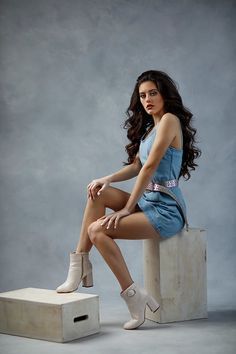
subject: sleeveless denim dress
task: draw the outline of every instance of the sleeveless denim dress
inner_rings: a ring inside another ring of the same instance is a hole
[[[154,228],[160,235],[163,238],[167,238],[173,236],[183,228],[185,224],[185,220],[181,211],[179,204],[186,215],[186,205],[181,191],[178,185],[170,189],[177,199],[178,203],[170,196],[162,192],[156,191],[149,191],[145,190],[138,202],[139,207],[144,213]],[[158,167],[152,177],[152,183],[160,183],[174,179],[178,180],[181,168],[183,151],[182,149],[177,149],[173,147],[169,146]],[[141,140],[139,150],[139,157],[142,165],[146,162],[157,132],[157,127],[155,127],[144,139],[145,133]]]

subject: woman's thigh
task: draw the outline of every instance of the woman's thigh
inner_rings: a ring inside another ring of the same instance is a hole
[[[96,203],[96,200],[100,202],[101,201],[104,203],[105,207],[106,207],[115,211],[118,211],[125,207],[126,204],[130,196],[130,193],[129,193],[117,188],[109,186],[109,187],[105,189],[101,192],[100,196],[96,196],[95,201]],[[137,204],[136,208],[137,212],[140,209]]]
[[[158,232],[154,228],[149,221],[143,212],[138,211],[127,216],[120,219],[116,229],[113,228],[113,226],[108,229],[105,227],[108,225],[101,225],[101,221],[97,221],[93,223],[90,227],[96,232],[102,231],[104,233],[108,236],[114,239],[125,239],[130,240],[147,239],[156,237],[160,237]]]

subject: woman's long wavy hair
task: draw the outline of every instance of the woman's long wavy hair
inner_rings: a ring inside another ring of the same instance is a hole
[[[200,157],[201,151],[195,146],[196,140],[195,141],[196,129],[191,126],[191,122],[193,115],[183,104],[182,100],[177,88],[177,84],[165,73],[161,71],[151,70],[143,73],[138,77],[133,93],[131,97],[130,104],[126,112],[127,118],[124,123],[123,128],[127,129],[127,138],[131,141],[125,148],[128,155],[128,162],[124,162],[124,165],[128,165],[134,162],[137,153],[140,145],[141,137],[154,126],[154,122],[152,116],[145,111],[140,101],[139,92],[139,87],[143,82],[148,81],[154,82],[164,101],[164,112],[175,114],[179,119],[181,124],[183,136],[183,156],[181,169],[179,177],[183,176],[187,181],[190,177],[190,171],[195,169],[198,165],[194,162],[196,158]]]

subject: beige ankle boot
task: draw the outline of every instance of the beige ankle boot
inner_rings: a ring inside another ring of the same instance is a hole
[[[145,322],[145,313],[146,305],[149,305],[148,306],[152,312],[156,312],[159,308],[160,306],[155,300],[155,299],[148,295],[145,289],[139,289],[134,283],[130,286],[120,294],[121,296],[125,301],[127,305],[132,318],[132,319],[124,324],[124,329],[134,329],[138,327]]]
[[[81,281],[82,281],[83,287],[89,287],[93,286],[92,265],[88,257],[89,257],[88,253],[83,252],[79,253],[78,253],[72,252],[74,253],[70,253],[70,264],[67,278],[65,282],[55,290],[59,293],[64,293],[76,291],[78,287]]]

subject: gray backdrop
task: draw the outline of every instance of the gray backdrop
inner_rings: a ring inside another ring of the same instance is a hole
[[[178,82],[183,101],[195,115],[195,126],[198,130],[199,145],[203,152],[197,171],[192,173],[190,181],[181,183],[188,207],[190,225],[207,229],[208,251],[208,295],[209,307],[231,308],[236,305],[235,226],[235,117],[235,66],[235,1],[228,1],[100,0],[87,1],[65,0],[18,1],[6,0],[0,2],[1,60],[0,64],[1,130],[0,190],[1,252],[0,265],[1,279],[0,290],[5,291],[25,287],[37,287],[53,289],[66,279],[69,252],[76,246],[86,199],[86,186],[93,179],[120,169],[125,158],[126,131],[121,129],[137,75],[146,70],[157,69],[166,71]],[[119,286],[97,251],[93,249],[91,256],[94,266],[95,287],[87,292],[98,293],[103,300],[119,300]],[[135,281],[142,282],[142,241],[118,241],[123,251]],[[133,185],[133,181],[116,185],[130,192]]]

